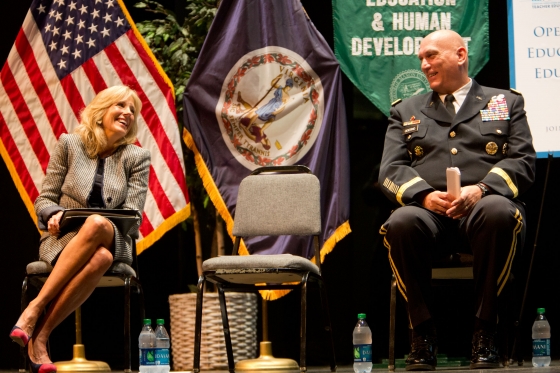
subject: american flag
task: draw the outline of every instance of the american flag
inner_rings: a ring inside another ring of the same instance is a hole
[[[28,12],[7,60],[0,73],[0,152],[31,216],[37,222],[32,203],[39,194],[50,156],[60,135],[64,133],[71,133],[78,124],[80,111],[102,90],[113,85],[124,84],[136,90],[144,104],[139,118],[138,145],[150,150],[152,158],[148,193],[137,248],[138,253],[149,247],[168,230],[188,217],[190,210],[186,185],[181,140],[176,117],[172,85],[138,32],[121,0],[34,0]]]

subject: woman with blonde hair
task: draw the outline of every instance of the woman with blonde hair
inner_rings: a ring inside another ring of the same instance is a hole
[[[150,161],[150,152],[135,145],[137,129],[137,117],[141,108],[141,102],[136,92],[125,86],[114,86],[101,91],[81,113],[81,122],[73,134],[62,135],[51,156],[40,194],[35,203],[39,226],[43,233],[40,240],[39,257],[54,267],[38,295],[23,312],[10,333],[10,338],[22,346],[28,346],[28,355],[33,373],[57,372],[49,357],[46,345],[51,331],[87,299],[103,275],[115,261],[132,264],[132,238],[138,236],[139,223],[127,232],[122,232],[109,220],[98,214],[90,215],[80,227],[61,232],[59,224],[63,210],[73,208],[137,209],[141,218],[147,192]],[[39,317],[50,302],[44,318]]]

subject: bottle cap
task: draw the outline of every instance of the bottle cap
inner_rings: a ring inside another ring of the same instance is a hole
[[[538,314],[544,314],[545,312],[545,308],[538,308],[537,311]]]
[[[150,325],[152,324],[151,319],[144,319],[143,321],[143,325]]]
[[[164,319],[157,319],[156,323],[158,324],[156,325],[164,325],[165,321],[164,323]]]
[[[358,315],[358,319],[364,319],[366,318],[366,314],[364,313],[359,313]]]

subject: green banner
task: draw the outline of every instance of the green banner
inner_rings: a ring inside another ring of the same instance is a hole
[[[467,46],[469,57],[469,75],[474,77],[489,60],[488,0],[333,0],[334,34],[335,53],[345,74],[385,115],[389,116],[390,106],[393,101],[428,92],[430,90],[428,82],[421,70],[417,56],[420,43],[424,36],[434,31],[449,29],[456,31],[463,37]]]

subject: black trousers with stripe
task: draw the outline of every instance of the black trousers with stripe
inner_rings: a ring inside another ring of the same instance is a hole
[[[454,220],[434,213],[417,205],[408,205],[396,209],[381,228],[381,234],[385,235],[384,243],[389,251],[389,261],[396,277],[399,290],[407,302],[411,326],[414,327],[431,318],[433,299],[431,284],[431,275],[432,261],[435,256],[458,252],[473,252],[473,266],[475,301],[473,313],[478,318],[495,323],[497,319],[497,300],[505,285],[509,276],[516,251],[523,248],[525,233],[525,213],[522,203],[497,195],[491,195],[479,200],[469,215],[459,220]]]

